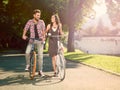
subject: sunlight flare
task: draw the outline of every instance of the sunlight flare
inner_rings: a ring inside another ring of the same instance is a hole
[[[105,0],[96,0],[96,3],[93,7],[94,12],[95,10],[96,18],[100,17],[106,13],[107,12],[107,8],[105,4]]]

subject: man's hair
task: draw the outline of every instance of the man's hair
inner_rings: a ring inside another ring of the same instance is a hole
[[[33,14],[40,13],[42,12],[38,9],[35,9],[33,12]]]

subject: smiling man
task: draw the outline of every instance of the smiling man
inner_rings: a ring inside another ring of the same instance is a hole
[[[32,44],[36,44],[38,52],[38,62],[39,74],[40,76],[44,76],[43,71],[42,73],[43,65],[43,47],[44,35],[43,37],[44,33],[43,35],[45,29],[45,25],[44,21],[40,19],[41,13],[42,12],[38,9],[35,9],[33,12],[33,19],[28,20],[28,21],[25,26],[23,32],[22,38],[25,40],[29,37],[26,36],[26,34],[29,29],[30,34],[30,38],[33,38],[31,39],[30,39],[27,46],[26,50],[25,54],[26,52],[26,66],[25,70],[29,70],[30,62],[30,53],[32,48]]]

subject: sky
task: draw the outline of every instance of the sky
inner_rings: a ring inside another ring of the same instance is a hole
[[[93,9],[95,12],[95,18],[90,19],[84,24],[83,24],[82,28],[83,30],[87,29],[91,27],[97,27],[98,24],[101,19],[101,21],[103,26],[107,27],[109,30],[115,30],[116,28],[120,28],[120,22],[117,23],[116,26],[113,26],[110,19],[108,14],[107,13],[107,9],[106,5],[105,0],[97,0],[97,2],[98,3],[94,4]]]

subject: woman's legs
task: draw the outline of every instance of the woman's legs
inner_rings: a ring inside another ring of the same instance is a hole
[[[52,62],[54,73],[56,73],[56,55],[52,56]]]

